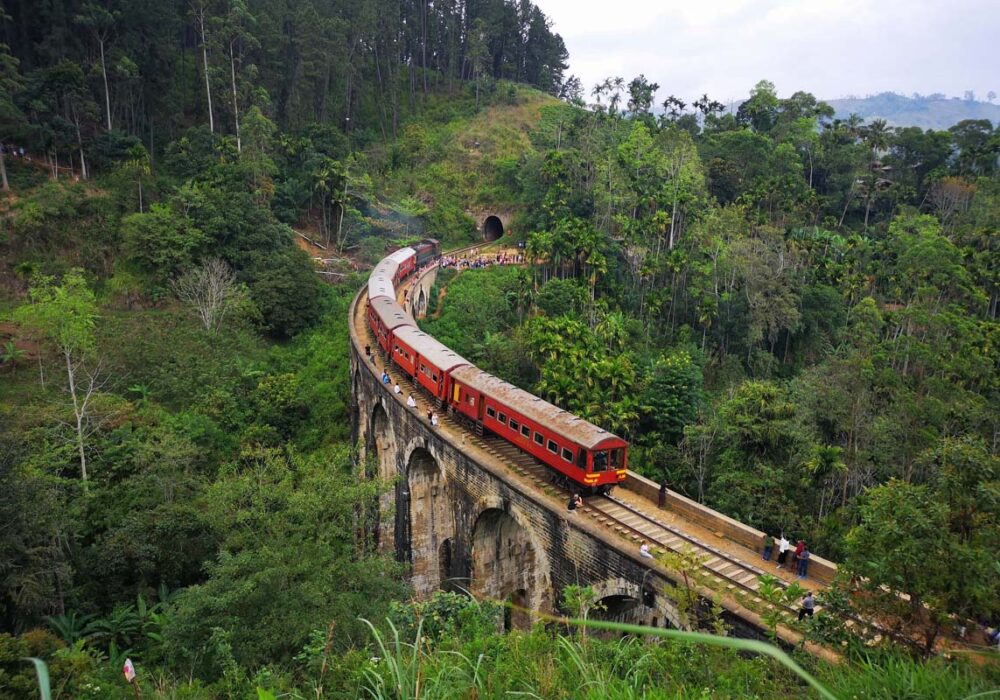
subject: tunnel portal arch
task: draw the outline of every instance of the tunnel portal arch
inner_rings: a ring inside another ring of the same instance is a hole
[[[490,215],[484,220],[483,229],[483,237],[485,241],[490,242],[500,239],[504,234],[504,225],[500,218],[494,215]]]

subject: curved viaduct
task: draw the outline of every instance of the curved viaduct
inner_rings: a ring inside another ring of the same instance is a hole
[[[572,584],[592,586],[608,610],[596,616],[655,626],[681,627],[683,623],[663,587],[677,585],[666,568],[638,554],[638,536],[601,523],[600,518],[566,511],[563,497],[546,483],[519,472],[496,451],[444,415],[437,429],[427,421],[428,402],[392,364],[387,368],[394,382],[398,379],[403,390],[398,396],[380,380],[386,360],[369,334],[364,313],[367,292],[363,289],[354,299],[350,311],[352,394],[352,433],[359,450],[359,469],[393,485],[380,499],[375,536],[378,546],[410,566],[412,586],[417,597],[425,597],[440,589],[468,590],[474,595],[513,603],[508,623],[519,628],[528,626],[537,612],[556,614],[561,610],[563,587]],[[727,596],[721,597],[725,616],[739,636],[761,636],[765,627],[758,615]],[[432,264],[406,285],[406,310],[419,318],[438,268]],[[733,538],[763,536],[716,513],[718,519],[703,524]],[[630,473],[626,486],[635,498],[652,498],[655,510],[656,485]],[[788,644],[801,641],[796,632],[779,627],[779,633]],[[407,407],[405,399],[411,389],[418,403],[417,410]],[[685,509],[691,503],[671,493],[676,508]],[[371,344],[374,362],[366,360],[364,346]],[[705,598],[714,592],[699,589]]]

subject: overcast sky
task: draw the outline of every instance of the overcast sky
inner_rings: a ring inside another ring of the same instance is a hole
[[[982,100],[990,90],[1000,93],[1000,0],[533,0],[553,21],[554,30],[563,36],[570,54],[569,71],[582,79],[589,102],[592,85],[609,76],[621,76],[627,81],[641,73],[661,86],[658,102],[671,92],[689,102],[704,92],[721,101],[742,99],[760,78],[774,81],[782,98],[800,89],[826,99],[883,92],[960,95],[971,89]]]

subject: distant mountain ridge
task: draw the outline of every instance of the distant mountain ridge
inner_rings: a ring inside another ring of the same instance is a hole
[[[890,92],[885,92],[863,98],[852,97],[825,101],[835,109],[837,118],[845,119],[852,113],[856,113],[867,121],[877,118],[885,119],[892,126],[916,126],[926,129],[944,130],[966,119],[988,119],[995,125],[1000,123],[1000,104],[935,95],[910,97]]]

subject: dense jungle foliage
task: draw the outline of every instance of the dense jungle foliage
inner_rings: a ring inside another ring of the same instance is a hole
[[[374,551],[359,515],[385,485],[356,481],[349,422],[347,304],[365,279],[352,268],[428,233],[454,244],[475,235],[472,212],[498,206],[515,213],[509,239],[524,241],[533,266],[458,274],[429,328],[464,355],[632,439],[634,467],[753,525],[800,535],[871,582],[904,590],[934,616],[893,609],[896,599],[869,597],[881,614],[915,615],[931,637],[952,612],[973,619],[997,614],[997,228],[1000,217],[997,133],[989,122],[965,122],[944,133],[832,120],[830,110],[805,92],[782,100],[763,82],[735,115],[705,96],[690,109],[676,97],[652,114],[653,84],[612,78],[595,88],[588,108],[579,81],[565,75],[566,48],[535,5],[507,0],[426,3],[205,0],[174,2],[9,0],[0,12],[0,523],[0,697],[22,698],[36,691],[28,655],[48,661],[56,698],[131,698],[119,670],[132,657],[148,697],[277,697],[414,697],[408,678],[444,697],[530,692],[546,697],[664,696],[801,697],[802,682],[772,661],[670,641],[654,646],[595,638],[562,629],[498,635],[497,610],[445,595],[425,604],[406,604],[405,568]],[[829,688],[844,696],[967,695],[996,685],[992,670],[851,648],[852,665],[830,669],[803,658]]]

